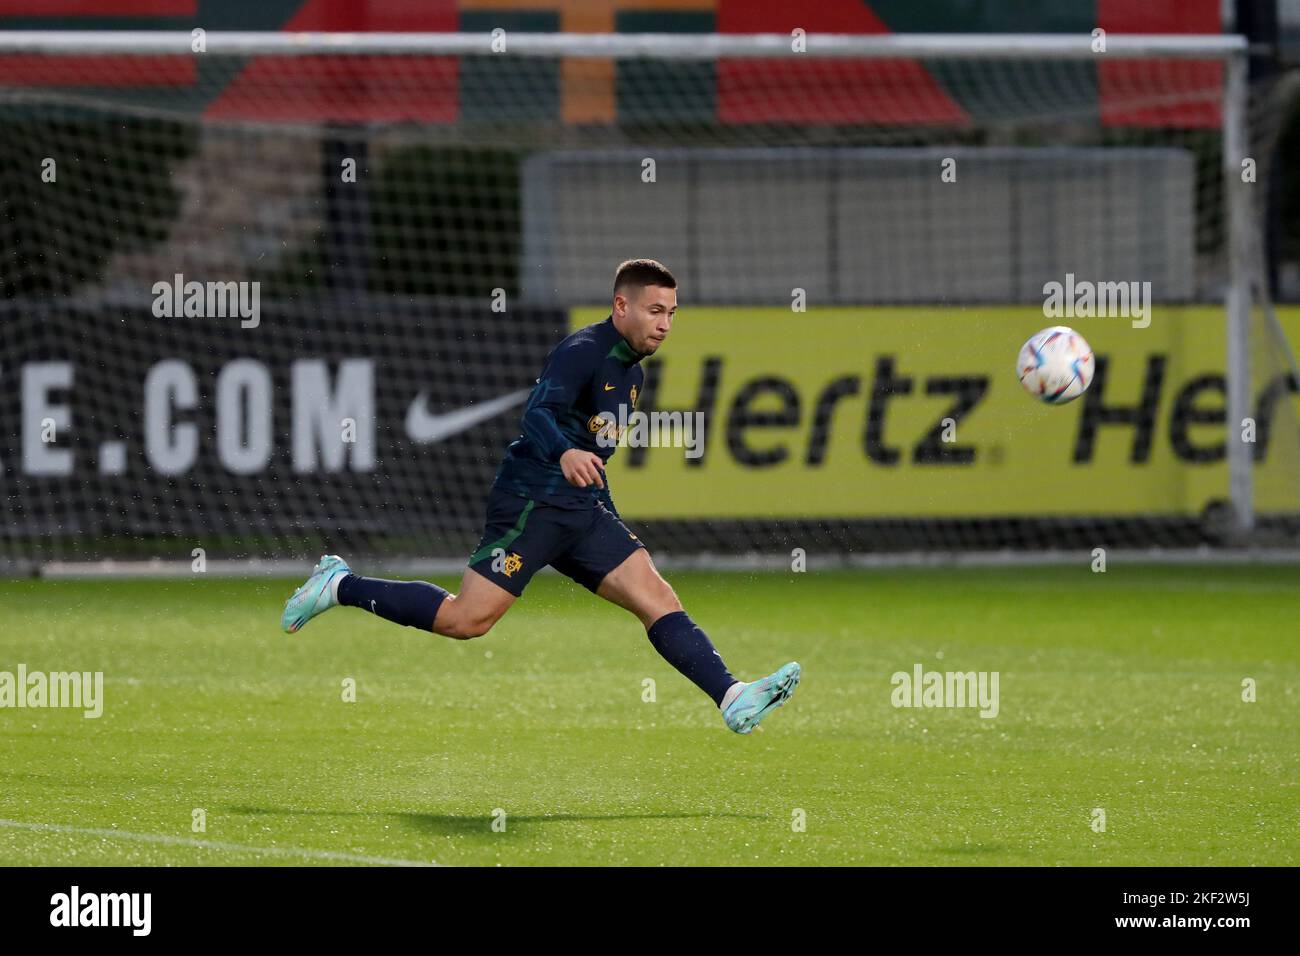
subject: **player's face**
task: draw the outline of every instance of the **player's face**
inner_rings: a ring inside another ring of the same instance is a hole
[[[637,352],[647,355],[652,354],[660,347],[670,331],[677,307],[676,289],[650,284],[639,289],[631,289],[627,295],[615,295],[614,310],[622,314],[624,320],[620,323],[625,338]]]

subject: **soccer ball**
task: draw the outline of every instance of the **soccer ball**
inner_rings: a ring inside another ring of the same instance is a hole
[[[1020,382],[1028,393],[1048,404],[1061,404],[1069,402],[1083,394],[1093,380],[1095,363],[1091,347],[1078,333],[1067,327],[1055,326],[1036,333],[1023,346],[1018,356],[1017,371]]]

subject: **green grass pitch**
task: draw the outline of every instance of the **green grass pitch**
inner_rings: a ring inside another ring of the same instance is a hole
[[[683,601],[740,677],[757,677],[794,658],[804,665],[804,680],[792,701],[749,738],[728,733],[708,699],[657,657],[634,619],[555,575],[541,575],[493,633],[467,643],[416,633],[351,609],[333,610],[291,638],[277,628],[281,605],[297,581],[0,581],[0,669],[104,671],[105,711],[97,721],[70,710],[0,709],[0,864],[319,864],[408,860],[449,864],[1287,865],[1300,855],[1300,671],[1296,633],[1300,570],[1293,567],[1112,567],[1102,575],[1081,567],[669,575]],[[927,669],[1000,673],[1000,714],[989,720],[970,710],[892,707],[890,676],[920,663]],[[1256,702],[1241,699],[1245,678],[1258,682]],[[356,702],[342,701],[345,678],[356,680]],[[1093,831],[1093,808],[1105,810],[1105,832]],[[656,701],[643,701],[645,679],[656,681]],[[196,808],[207,815],[204,833],[191,828]]]

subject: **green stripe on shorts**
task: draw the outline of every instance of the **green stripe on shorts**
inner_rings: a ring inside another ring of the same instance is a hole
[[[473,554],[468,562],[471,566],[491,554],[495,549],[499,548],[503,549],[507,548],[522,534],[528,517],[535,504],[535,500],[529,499],[513,527],[495,542],[485,545]]]

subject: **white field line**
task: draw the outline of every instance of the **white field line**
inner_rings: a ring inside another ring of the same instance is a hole
[[[813,570],[975,567],[1010,567],[1056,565],[1089,565],[1094,558],[1089,550],[1049,551],[1025,551],[1004,550],[983,552],[927,551],[807,555],[807,565]],[[1261,563],[1300,564],[1300,549],[1217,549],[1207,547],[1179,549],[1107,549],[1109,564],[1199,565],[1208,564],[1245,565]],[[107,560],[94,562],[48,562],[39,566],[40,577],[48,579],[91,578],[169,578],[198,577],[189,560],[167,561],[129,561]],[[790,571],[790,554],[676,554],[665,551],[655,554],[655,564],[665,570],[698,570],[728,572]],[[208,560],[205,577],[306,579],[314,559],[307,557],[300,560]],[[375,572],[402,575],[459,575],[466,565],[463,558],[377,559]],[[556,574],[548,565],[539,573]]]
[[[427,862],[361,855],[296,847],[263,847],[226,842],[194,839],[161,834],[139,833],[102,828],[86,828],[57,824],[46,824],[0,819],[0,828],[44,832],[56,832],[176,846],[181,846],[220,851],[252,853],[272,856],[327,860],[340,862],[389,866],[418,867],[440,866],[435,862]]]

